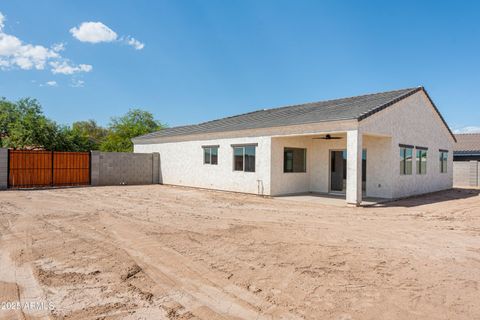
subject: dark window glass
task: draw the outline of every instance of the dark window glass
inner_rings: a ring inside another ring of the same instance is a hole
[[[217,165],[218,163],[218,147],[203,147],[204,153],[204,164],[208,164]]]
[[[236,171],[255,172],[255,158],[256,146],[242,146],[240,147],[234,147],[234,170]]]
[[[204,150],[204,164],[210,164],[211,162],[211,155],[210,150],[212,149],[208,148],[203,148]]]
[[[245,160],[245,167],[244,171],[249,172],[255,172],[255,153],[256,149],[255,146],[246,146],[245,148],[244,146]]]
[[[406,153],[405,151],[406,157],[405,155],[406,160],[405,167],[405,173],[406,175],[410,175],[412,174],[413,162],[413,149],[409,148],[406,148]]]
[[[401,175],[405,174],[405,148],[400,148],[400,173]]]
[[[412,173],[412,164],[413,150],[414,149],[401,147],[400,150],[400,174],[403,175],[411,175]]]
[[[427,151],[425,150],[418,150],[417,148],[417,159],[416,163],[417,167],[417,171],[416,169],[417,174],[423,175],[426,174],[427,166]]]
[[[234,147],[234,170],[237,171],[243,171],[244,169],[243,164],[244,166],[244,148],[242,147]]]
[[[444,151],[440,152],[440,171],[441,173],[445,173],[447,172],[447,168],[448,152],[442,152]]]
[[[211,164],[213,165],[217,165],[218,163],[218,148],[216,147],[212,147],[211,150]]]
[[[284,148],[284,172],[306,172],[306,149],[302,148]]]

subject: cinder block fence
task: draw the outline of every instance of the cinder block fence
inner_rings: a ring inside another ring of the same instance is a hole
[[[453,182],[454,186],[459,187],[480,187],[480,161],[454,161],[453,166]]]
[[[31,151],[10,151],[0,147],[0,189],[6,189],[10,187],[17,188],[81,185],[103,186],[112,185],[133,185],[156,184],[161,183],[160,160],[159,153],[138,153],[104,152],[95,151],[79,153],[71,152]]]
[[[91,156],[91,185],[97,186],[112,185],[119,185],[126,184],[130,185],[149,184],[158,184],[160,181],[159,171],[160,165],[160,160],[159,153],[138,153],[104,152],[92,151]]]

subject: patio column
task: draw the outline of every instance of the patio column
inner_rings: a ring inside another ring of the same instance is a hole
[[[347,131],[347,168],[346,191],[346,199],[347,203],[357,206],[362,202],[362,137],[361,133],[357,130]]]

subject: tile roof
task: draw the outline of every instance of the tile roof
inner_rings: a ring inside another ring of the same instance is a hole
[[[457,141],[457,142],[454,146],[454,154],[480,154],[480,133],[473,133],[469,134],[455,134]]]
[[[417,87],[351,97],[338,99],[287,106],[270,109],[265,109],[197,124],[168,128],[132,139],[133,143],[148,143],[148,141],[158,138],[188,135],[221,132],[251,129],[265,128],[287,126],[341,120],[361,120],[419,91],[424,90],[424,87]],[[440,113],[439,114],[442,120],[448,128]],[[434,106],[437,112],[439,110]]]

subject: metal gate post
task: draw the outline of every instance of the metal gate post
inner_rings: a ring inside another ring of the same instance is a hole
[[[88,185],[91,185],[92,183],[92,178],[91,180],[92,172],[92,152],[90,149],[89,154],[89,180]]]
[[[51,185],[53,188],[54,184],[54,152],[52,149],[51,154]]]
[[[10,149],[7,149],[7,188],[11,187],[10,186]]]

